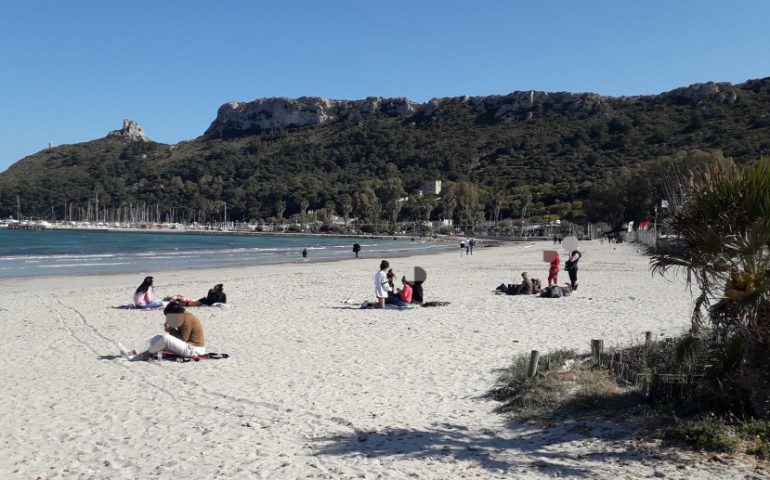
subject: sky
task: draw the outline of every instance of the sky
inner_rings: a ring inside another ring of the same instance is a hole
[[[611,96],[656,94],[690,84],[711,81],[741,82],[770,75],[770,2],[764,0],[700,1],[544,0],[303,0],[244,1],[153,0],[109,1],[99,0],[0,0],[0,172],[15,162],[48,146],[92,141],[122,127],[124,117],[137,121],[152,140],[170,144],[199,137],[215,118],[219,106],[230,101],[249,101],[257,98],[315,96],[337,99],[361,99],[369,96],[404,97],[421,103],[439,97],[507,94],[519,90],[590,92]]]

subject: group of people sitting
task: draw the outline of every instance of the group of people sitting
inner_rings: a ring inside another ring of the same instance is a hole
[[[197,300],[178,294],[167,296],[160,301],[155,299],[154,294],[154,278],[151,276],[147,276],[136,290],[133,297],[133,305],[138,308],[149,309],[163,307],[165,302],[175,301],[185,306],[191,306],[195,307],[204,306],[212,306],[216,304],[224,304],[228,301],[223,288],[223,284],[217,284],[209,290],[206,296]]]
[[[527,272],[522,272],[522,282],[519,284],[502,284],[496,288],[495,293],[512,295],[533,294],[538,294],[542,297],[551,298],[557,298],[571,295],[573,291],[577,289],[578,283],[577,279],[578,263],[582,255],[579,250],[573,250],[570,254],[568,259],[565,263],[565,269],[568,273],[571,281],[560,286],[558,283],[558,274],[560,270],[560,259],[558,253],[554,252],[555,254],[549,264],[548,279],[548,286],[542,287],[539,279],[534,278],[530,280]]]
[[[166,304],[163,312],[165,317],[164,334],[154,336],[145,342],[143,346],[137,349],[129,350],[118,342],[118,348],[121,354],[128,360],[143,360],[154,357],[160,352],[166,352],[177,356],[187,358],[207,354],[203,326],[197,317],[184,308],[188,307],[211,306],[217,304],[225,304],[227,300],[222,284],[218,284],[211,288],[206,296],[197,300],[178,294],[164,297],[162,302],[154,298],[154,278],[148,275],[136,290],[133,298],[134,306],[141,308],[158,308]]]
[[[398,288],[395,283],[396,275],[387,260],[381,260],[380,269],[375,275],[375,295],[377,299],[376,303],[372,304],[365,301],[361,308],[385,308],[386,305],[393,305],[399,307],[404,307],[413,303],[422,303],[423,299],[422,288],[422,282],[417,281],[411,282],[406,279],[406,276],[402,276],[400,280],[401,285]]]

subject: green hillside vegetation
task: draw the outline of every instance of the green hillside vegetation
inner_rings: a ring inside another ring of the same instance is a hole
[[[359,218],[368,223],[448,218],[464,224],[525,217],[532,221],[559,219],[580,223],[603,221],[612,224],[651,217],[654,202],[665,197],[662,178],[670,168],[683,169],[729,156],[742,165],[770,153],[770,77],[730,87],[738,95],[733,103],[712,99],[693,100],[670,94],[654,96],[606,99],[605,111],[583,116],[539,109],[531,119],[521,117],[498,119],[480,113],[464,99],[443,99],[439,111],[429,117],[420,111],[410,116],[373,115],[354,120],[301,128],[273,130],[228,137],[214,133],[172,146],[151,142],[133,142],[114,137],[52,148],[22,159],[0,175],[0,217],[17,214],[17,196],[24,216],[48,219],[82,216],[88,209],[111,210],[134,208],[152,209],[160,220],[193,221],[221,221],[226,208],[228,219],[242,221],[267,220],[315,210],[322,218],[330,213]],[[443,180],[445,188],[440,198],[414,195],[427,180]],[[397,201],[409,195],[409,202]]]

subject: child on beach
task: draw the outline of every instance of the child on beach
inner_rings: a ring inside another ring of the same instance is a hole
[[[166,319],[164,326],[166,334],[153,336],[139,354],[136,349],[130,351],[119,342],[118,346],[120,353],[129,361],[148,359],[159,352],[167,351],[182,357],[190,357],[196,355],[205,355],[207,351],[205,345],[203,328],[198,318],[189,312],[178,302],[170,302],[163,311]]]
[[[154,280],[152,276],[147,276],[136,290],[132,300],[135,307],[150,309],[148,308],[157,308],[163,306],[163,302],[154,300],[153,284]]]
[[[560,258],[558,252],[550,263],[549,271],[548,276],[548,285],[550,286],[558,283],[558,274],[560,270]]]

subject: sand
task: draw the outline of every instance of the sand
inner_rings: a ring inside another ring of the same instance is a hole
[[[33,279],[0,281],[0,333],[6,355],[0,369],[3,387],[0,397],[0,478],[126,478],[546,478],[554,475],[596,477],[742,478],[755,472],[749,464],[730,459],[715,463],[705,456],[636,440],[632,432],[619,432],[612,424],[562,425],[547,430],[514,422],[493,412],[497,403],[482,398],[514,354],[537,349],[544,353],[559,348],[588,349],[591,338],[603,338],[607,347],[639,340],[648,329],[658,335],[675,335],[687,327],[692,299],[682,280],[651,277],[646,259],[633,245],[581,244],[580,288],[574,297],[562,299],[492,295],[496,285],[513,280],[523,269],[544,280],[548,266],[540,258],[550,243],[478,248],[472,257],[453,253],[393,259],[392,266],[399,275],[418,265],[427,270],[426,299],[451,301],[451,306],[403,311],[359,310],[341,301],[373,299],[373,277],[381,259],[370,258],[221,270],[153,272],[160,294],[182,293],[197,298],[215,283],[223,283],[230,302],[226,308],[193,309],[205,326],[209,351],[229,353],[230,359],[184,363],[162,362],[128,362],[118,355],[117,340],[131,347],[162,331],[163,313],[111,309],[128,301],[144,274]]]

